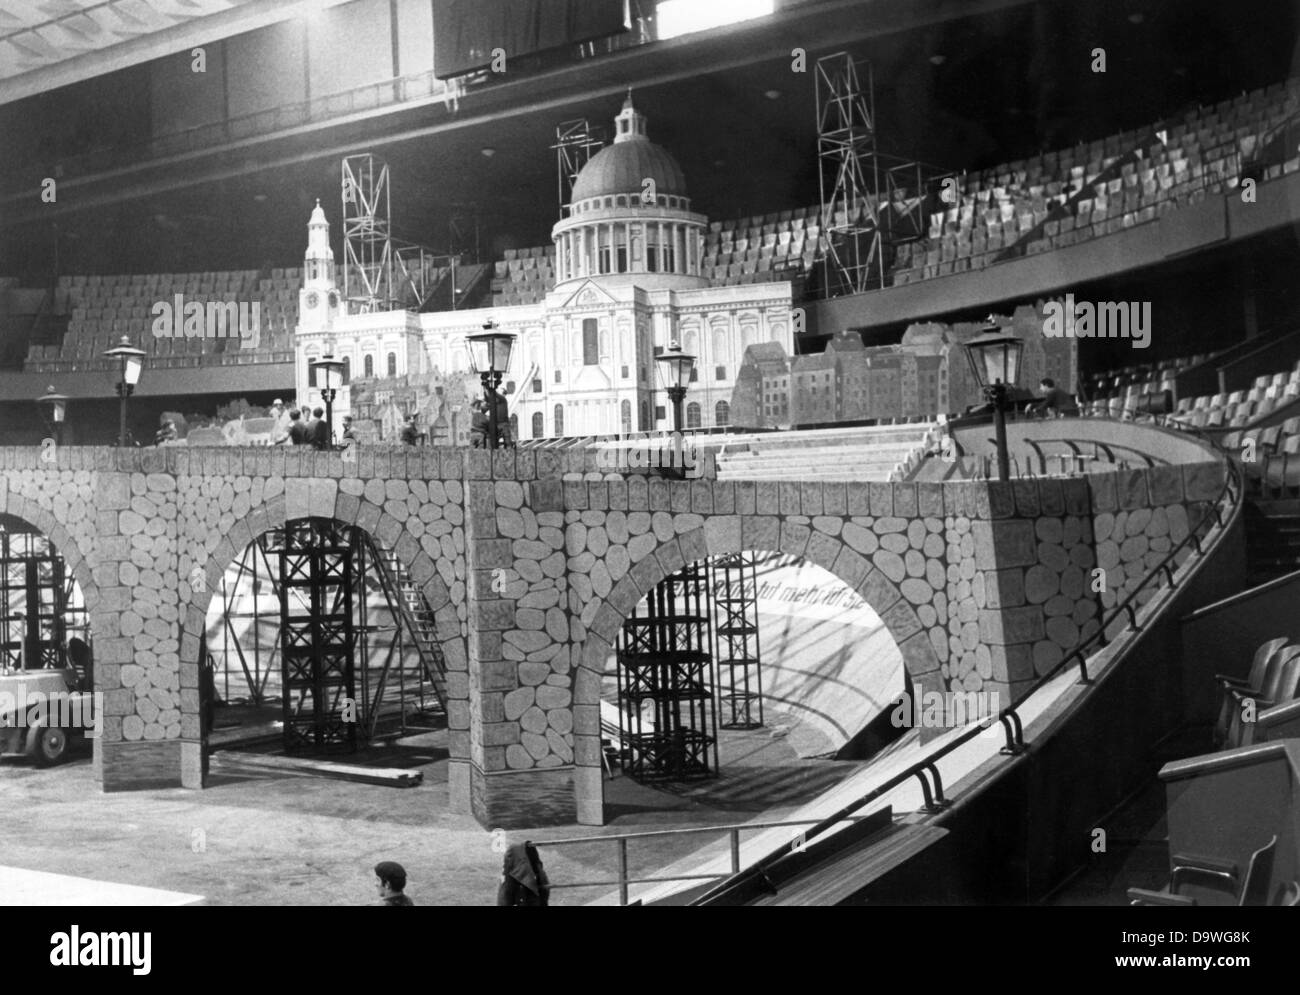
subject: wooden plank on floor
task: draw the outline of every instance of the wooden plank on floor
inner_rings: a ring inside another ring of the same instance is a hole
[[[423,772],[391,768],[369,767],[315,759],[278,756],[230,751],[212,754],[210,765],[213,769],[232,770],[242,768],[282,771],[356,782],[403,788],[419,785],[423,778]]]

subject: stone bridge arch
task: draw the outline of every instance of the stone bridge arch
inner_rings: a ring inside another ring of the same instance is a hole
[[[383,546],[394,549],[435,614],[437,635],[447,669],[448,721],[453,757],[461,747],[468,753],[469,716],[463,701],[468,698],[466,570],[462,521],[446,529],[426,530],[424,525],[436,520],[425,509],[441,503],[440,511],[459,506],[459,500],[430,501],[428,490],[434,481],[331,479],[288,479],[282,492],[265,480],[258,504],[231,499],[214,501],[207,520],[200,515],[180,541],[178,568],[185,608],[181,636],[181,687],[198,688],[198,652],[205,630],[207,613],[226,571],[258,536],[296,519],[311,517],[326,518],[362,529]],[[198,692],[185,700],[186,738],[200,739]],[[423,486],[426,494],[417,496],[417,510],[401,515],[398,493]],[[234,522],[220,520],[223,515],[234,516]]]
[[[939,653],[917,609],[946,589],[944,536],[927,529],[923,521],[885,520],[879,533],[843,518],[822,516],[809,526],[771,516],[741,515],[711,517],[694,526],[700,516],[672,516],[674,529],[686,526],[686,530],[668,538],[662,518],[653,545],[643,542],[632,565],[604,597],[596,597],[582,616],[589,619],[587,637],[577,658],[573,684],[575,792],[580,821],[603,823],[603,787],[599,717],[601,686],[606,663],[620,628],[637,604],[665,578],[699,559],[745,552],[774,552],[797,556],[826,570],[852,589],[876,612],[902,652],[905,667],[919,694],[945,690]],[[926,570],[919,576],[903,567],[905,577],[896,583],[863,550],[880,549],[884,535],[907,536],[908,547],[926,558]],[[928,546],[925,538],[938,535]]]

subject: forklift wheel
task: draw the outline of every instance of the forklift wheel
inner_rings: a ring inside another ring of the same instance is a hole
[[[66,757],[68,746],[68,737],[64,730],[56,728],[45,728],[40,731],[36,745],[35,756],[36,761],[39,766],[51,766],[60,762]]]

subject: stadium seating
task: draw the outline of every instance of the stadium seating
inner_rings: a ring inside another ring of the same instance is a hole
[[[32,372],[58,372],[109,368],[113,363],[103,358],[103,352],[117,344],[124,335],[135,345],[150,354],[149,364],[155,368],[243,364],[292,361],[291,333],[296,322],[301,275],[299,269],[272,269],[269,276],[261,276],[256,270],[112,275],[77,275],[60,277],[58,287],[67,297],[70,323],[60,345],[31,345],[24,368]],[[153,306],[157,301],[172,304],[177,293],[190,300],[258,304],[257,332],[251,341],[238,342],[228,338],[176,338],[155,336]]]
[[[1300,111],[1300,79],[1292,79],[1211,107],[1194,109],[1178,119],[964,176],[959,203],[931,215],[927,237],[900,246],[892,274],[895,285],[981,268],[1016,256],[1053,250],[1149,222],[1178,207],[1237,186],[1242,167],[1263,146],[1264,137]],[[1300,155],[1265,166],[1260,175],[1264,181],[1300,169]]]

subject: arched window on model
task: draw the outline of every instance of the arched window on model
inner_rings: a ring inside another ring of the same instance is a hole
[[[641,401],[639,412],[640,414],[639,431],[649,431],[649,426],[648,405],[646,401]]]
[[[364,377],[371,378],[374,376],[374,360],[373,355],[367,354],[364,358],[363,368],[364,372]]]
[[[729,425],[729,404],[725,401],[718,401],[715,407],[715,426],[724,427]]]
[[[631,402],[627,400],[621,401],[621,430],[624,435],[630,435],[632,431],[632,407]]]
[[[395,353],[391,352],[387,354],[387,377],[395,377],[397,374],[397,357]]]
[[[686,414],[686,428],[701,428],[701,408],[699,403],[692,402],[687,405]]]
[[[599,348],[598,321],[594,318],[584,318],[582,325],[582,335],[583,365],[590,366],[599,364]]]
[[[564,433],[564,410],[562,404],[557,403],[554,408],[554,428],[553,435],[556,437],[563,437]]]
[[[351,379],[351,361],[350,357],[343,357],[342,380],[342,384],[345,385],[349,384]]]
[[[543,438],[545,433],[544,426],[544,415],[540,412],[536,412],[532,415],[531,424],[531,438],[538,439]]]

